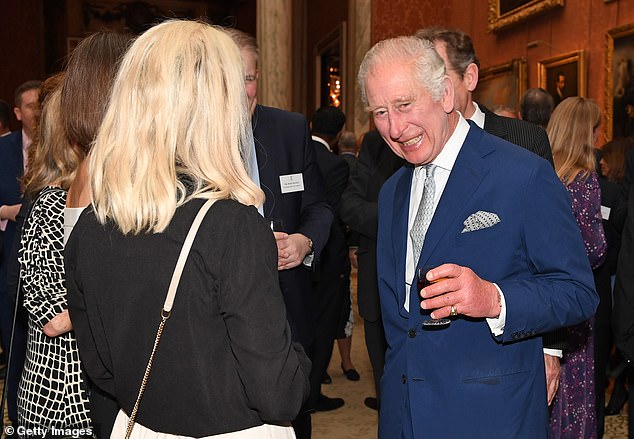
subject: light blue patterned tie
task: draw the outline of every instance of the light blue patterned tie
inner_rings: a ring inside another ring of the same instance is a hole
[[[426,177],[424,183],[423,193],[421,199],[413,225],[410,231],[410,235],[413,243],[414,256],[417,263],[424,242],[425,236],[433,215],[433,210],[435,190],[434,174],[436,169],[436,165],[430,163],[423,166],[426,172]]]

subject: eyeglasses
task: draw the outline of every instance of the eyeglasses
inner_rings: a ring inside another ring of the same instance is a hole
[[[244,77],[245,82],[249,83],[253,82],[257,80],[257,75],[245,75],[245,79]]]

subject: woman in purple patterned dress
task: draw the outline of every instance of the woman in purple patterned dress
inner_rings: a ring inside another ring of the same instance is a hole
[[[600,210],[601,204],[598,177],[595,171],[596,164],[594,150],[601,120],[600,109],[594,101],[580,97],[572,97],[566,99],[556,107],[551,117],[547,130],[552,149],[556,172],[570,193],[573,212],[582,235],[590,265],[593,269],[601,265],[605,258],[607,248]],[[556,439],[579,438],[591,439],[597,437],[597,427],[595,403],[594,368],[594,341],[593,336],[594,318],[567,329],[568,337],[568,348],[564,353],[561,370],[560,385],[552,405],[550,420],[551,437]]]

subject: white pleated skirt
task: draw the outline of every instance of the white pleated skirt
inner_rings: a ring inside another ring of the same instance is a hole
[[[259,426],[239,431],[210,436],[201,439],[295,439],[296,437],[293,428],[275,425],[265,424]],[[194,439],[190,437],[156,432],[135,422],[130,438],[135,439]],[[119,410],[110,438],[113,439],[123,439],[125,436],[129,418],[123,410]]]

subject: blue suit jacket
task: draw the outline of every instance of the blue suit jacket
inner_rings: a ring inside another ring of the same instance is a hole
[[[21,195],[19,179],[23,174],[22,131],[17,130],[4,137],[0,137],[0,205],[11,205],[21,203]],[[6,274],[8,257],[12,244],[15,231],[15,222],[9,220],[6,230],[2,235],[3,242],[2,247],[4,256],[0,258],[0,291],[6,291]]]
[[[315,152],[306,119],[302,115],[264,106],[257,105],[252,120],[261,189],[265,192],[264,217],[282,220],[284,232],[290,233],[301,233],[312,240],[316,259],[327,242],[333,217],[332,211],[326,199],[323,180],[315,156]],[[280,284],[286,305],[288,318],[294,341],[298,341],[307,347],[314,339],[313,294],[310,269],[300,264],[300,266],[279,272]],[[281,193],[280,175],[302,174],[304,190],[290,193]]]
[[[378,270],[381,305],[388,347],[381,387],[382,400],[379,426],[380,438],[467,437],[546,438],[548,417],[542,344],[539,334],[583,321],[594,313],[598,300],[580,232],[572,214],[569,196],[549,163],[533,154],[486,133],[472,124],[458,156],[427,233],[418,266],[453,263],[469,267],[483,279],[497,283],[506,297],[506,325],[502,336],[493,336],[485,319],[475,319],[457,316],[448,328],[432,331],[422,329],[421,321],[429,316],[421,314],[415,283],[411,291],[405,289],[406,238],[412,167],[403,167],[384,184],[379,197]],[[464,219],[480,210],[496,213],[502,221],[492,227],[462,234]],[[411,313],[404,309],[405,294],[410,294]]]

